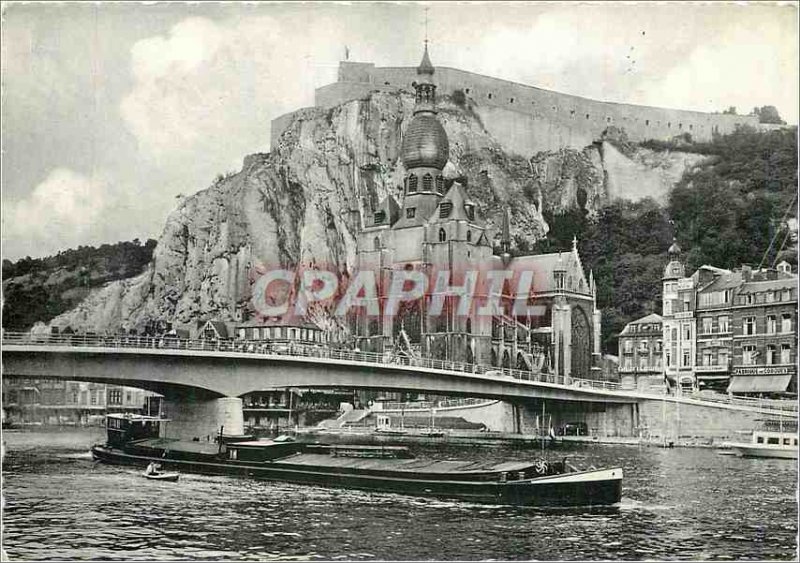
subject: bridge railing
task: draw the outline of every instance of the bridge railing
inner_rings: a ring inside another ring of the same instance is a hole
[[[592,389],[614,390],[619,389],[619,384],[614,382],[573,378],[555,374],[429,358],[413,358],[377,353],[332,348],[311,344],[256,342],[227,340],[184,339],[166,336],[95,335],[91,334],[57,335],[4,331],[2,337],[3,344],[32,345],[98,347],[129,349],[166,349],[200,351],[216,351],[329,359],[386,365],[402,365],[417,368],[462,372],[500,378],[505,378],[564,386]]]

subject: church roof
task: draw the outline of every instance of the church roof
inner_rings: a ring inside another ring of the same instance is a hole
[[[513,258],[507,269],[519,272],[526,270],[530,270],[534,272],[533,291],[538,293],[556,291],[554,272],[560,270],[565,271],[565,290],[590,295],[588,284],[576,252],[561,252],[517,257]],[[570,279],[574,285],[570,288]]]
[[[480,222],[477,217],[477,207],[470,199],[464,186],[458,182],[454,182],[450,188],[439,202],[439,205],[430,219],[433,222],[460,220],[476,223]],[[439,211],[444,203],[452,204],[451,212],[446,217],[441,217]],[[466,208],[467,204],[474,206],[476,212],[470,220]]]
[[[401,150],[401,157],[406,169],[410,170],[415,168],[426,167],[442,170],[449,160],[449,141],[446,133],[442,125],[435,115],[431,113],[419,113],[414,116],[403,135]]]

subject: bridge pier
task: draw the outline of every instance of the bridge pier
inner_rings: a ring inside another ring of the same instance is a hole
[[[163,413],[170,421],[162,426],[162,437],[190,441],[196,438],[201,441],[213,441],[219,434],[221,429],[224,436],[240,436],[244,433],[243,400],[235,396],[209,400],[198,400],[194,398],[187,400],[164,400],[163,405]]]

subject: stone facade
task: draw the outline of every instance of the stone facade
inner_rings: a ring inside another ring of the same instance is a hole
[[[663,348],[663,318],[657,314],[651,314],[627,324],[619,336],[619,366],[618,371],[622,388],[636,388],[644,391],[664,389]]]

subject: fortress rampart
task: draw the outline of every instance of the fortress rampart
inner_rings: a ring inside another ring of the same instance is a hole
[[[474,104],[474,109],[489,132],[509,150],[527,156],[540,151],[556,150],[564,147],[581,148],[599,139],[605,129],[612,125],[625,130],[630,140],[638,142],[649,139],[666,140],[687,132],[696,140],[709,141],[715,133],[723,134],[732,132],[737,125],[759,126],[758,117],[688,111],[599,101],[542,89],[447,67],[437,67],[434,77],[440,96],[448,96],[460,89]],[[413,91],[412,84],[417,79],[416,67],[377,67],[371,63],[341,62],[337,82],[317,89],[315,95],[316,107],[329,108],[351,100],[363,98],[373,91]],[[291,119],[292,113],[279,117],[272,122],[272,139],[273,145]]]

